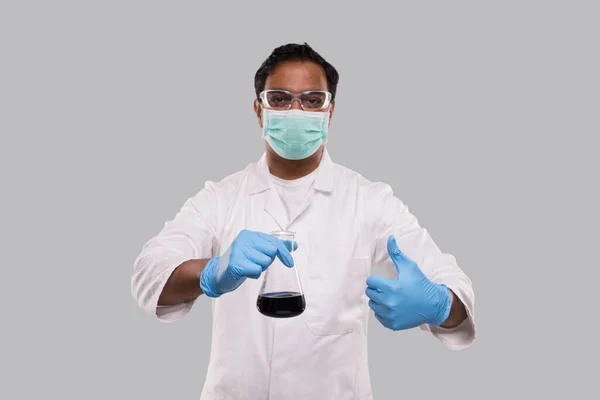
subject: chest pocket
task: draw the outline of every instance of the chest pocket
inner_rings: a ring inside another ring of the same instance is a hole
[[[320,260],[318,268],[311,268],[308,273],[305,288],[305,293],[307,305],[305,322],[312,334],[318,336],[342,335],[353,332],[359,327],[364,315],[367,298],[365,294],[366,282],[370,269],[370,259],[363,257],[350,257],[340,262],[328,262]]]

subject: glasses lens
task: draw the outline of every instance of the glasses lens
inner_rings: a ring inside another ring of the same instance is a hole
[[[301,100],[304,108],[313,110],[325,108],[328,106],[328,97],[327,93],[321,92],[309,92],[301,95]]]
[[[271,91],[266,94],[266,100],[269,107],[276,109],[288,109],[292,101],[292,96],[288,93],[281,91]]]

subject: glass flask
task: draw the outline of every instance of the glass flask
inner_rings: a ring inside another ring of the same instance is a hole
[[[298,316],[304,312],[306,305],[304,295],[298,273],[298,267],[294,256],[297,245],[295,241],[295,233],[287,231],[275,231],[270,234],[283,241],[292,256],[294,260],[294,266],[290,268],[283,264],[277,255],[272,264],[267,268],[263,274],[264,278],[261,287],[257,300],[257,307],[259,312],[267,317],[276,318],[290,318]]]

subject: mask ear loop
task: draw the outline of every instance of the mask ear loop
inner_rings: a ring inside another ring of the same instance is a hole
[[[326,136],[323,141],[323,145],[327,145],[329,141],[329,136],[330,132],[329,127],[329,122],[331,118],[331,105],[329,105],[326,111],[327,113],[327,117],[324,122],[325,127],[324,127],[327,133]]]
[[[262,123],[261,136],[262,139],[266,140],[266,135],[265,135],[267,123],[266,125],[266,118],[267,120],[266,114],[267,114],[266,110],[263,106],[262,101],[259,101],[259,105],[261,110]]]

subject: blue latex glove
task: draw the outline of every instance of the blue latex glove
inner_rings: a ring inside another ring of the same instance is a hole
[[[370,276],[367,280],[366,294],[369,298],[369,305],[382,325],[393,330],[401,330],[413,328],[423,324],[429,324],[435,326],[439,326],[448,318],[451,307],[451,296],[449,290],[445,285],[433,283],[425,276],[416,263],[403,254],[398,247],[394,236],[389,236],[387,244],[388,252],[396,267],[398,277],[394,280],[378,276]]]
[[[242,230],[224,254],[209,260],[200,276],[200,286],[205,295],[209,297],[217,297],[236,289],[248,278],[257,279],[266,268],[278,257],[286,267],[293,267],[293,259],[290,253],[291,247],[291,242],[280,240],[272,235],[246,230]],[[294,243],[295,250],[298,244]]]

